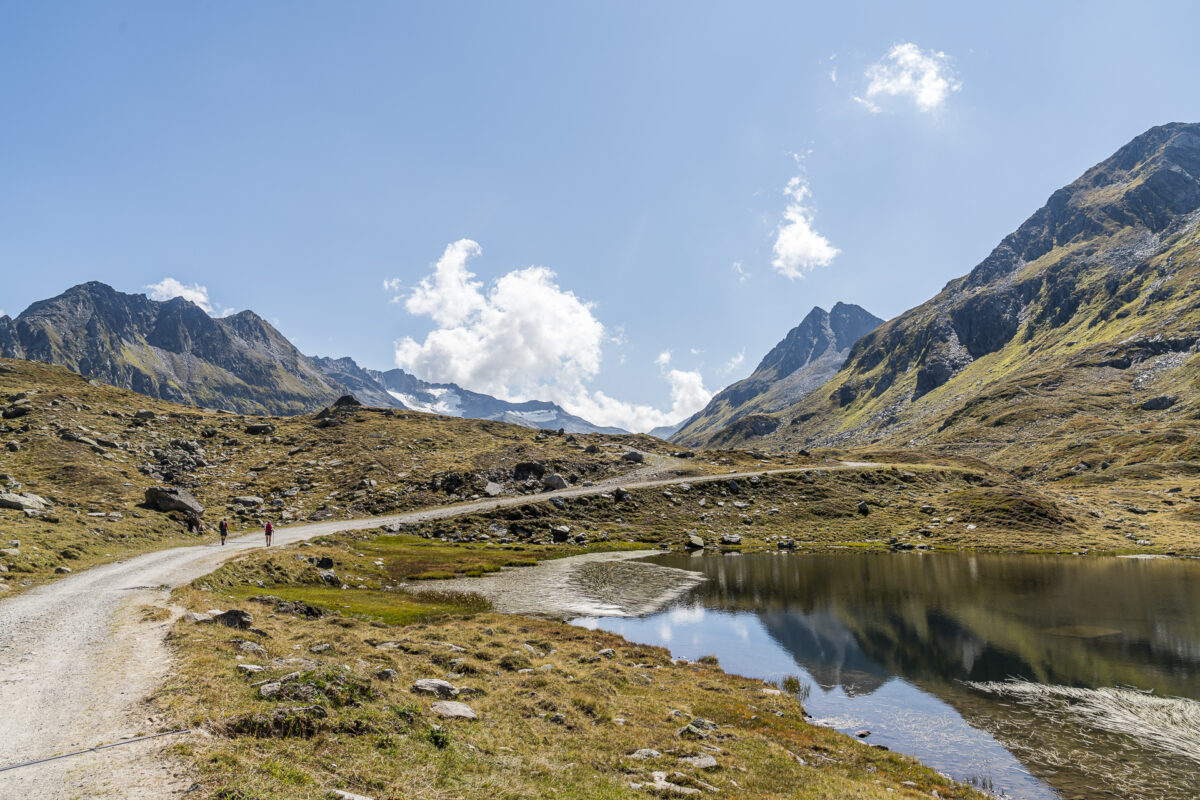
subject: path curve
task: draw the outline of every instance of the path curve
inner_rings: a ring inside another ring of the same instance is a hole
[[[163,722],[150,716],[146,701],[171,668],[165,637],[172,621],[148,622],[139,617],[141,606],[167,604],[170,590],[216,569],[222,562],[262,545],[261,533],[232,536],[225,548],[215,544],[171,548],[88,569],[0,602],[0,800],[91,798],[153,799],[179,796],[189,785],[183,770],[158,756],[169,737],[12,770],[6,766],[129,739],[159,730]],[[276,543],[282,545],[341,531],[374,528],[391,522],[417,523],[545,500],[555,496],[572,497],[604,493],[616,487],[640,488],[716,481],[809,470],[851,469],[866,465],[813,466],[696,476],[660,476],[672,463],[658,460],[632,475],[543,494],[494,498],[366,519],[334,520],[276,528]]]

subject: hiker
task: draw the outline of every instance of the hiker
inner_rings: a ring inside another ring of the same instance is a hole
[[[222,518],[220,521],[219,526],[220,544],[224,547],[228,534],[228,524],[226,519]]]
[[[266,546],[270,546],[272,544],[273,526],[272,521],[267,521],[265,524],[264,530],[266,542]]]

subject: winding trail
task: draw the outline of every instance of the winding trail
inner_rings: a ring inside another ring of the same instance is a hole
[[[170,590],[212,571],[223,562],[262,545],[261,533],[232,536],[225,548],[215,544],[171,548],[88,569],[0,602],[0,800],[91,798],[159,799],[182,795],[190,784],[183,769],[162,756],[166,737],[14,769],[13,765],[126,740],[161,730],[165,722],[150,716],[147,700],[172,668],[165,638],[173,619],[155,622],[142,619],[141,607],[168,604]],[[539,494],[496,498],[367,519],[335,520],[277,528],[276,543],[282,545],[341,531],[367,529],[393,522],[412,523],[446,518],[549,499],[597,494],[619,487],[638,488],[717,481],[807,470],[852,469],[866,464],[788,468],[701,476],[664,475],[677,464],[657,458],[633,474],[597,483]]]

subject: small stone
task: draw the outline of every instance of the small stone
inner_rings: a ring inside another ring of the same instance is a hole
[[[71,568],[64,566],[59,566],[53,571],[57,574],[61,574],[63,575],[71,573]]]
[[[616,654],[614,648],[605,648],[598,651],[597,655],[608,658],[614,658]]]
[[[255,674],[261,672],[265,669],[263,666],[252,664],[238,664],[236,668],[248,674]]]
[[[374,798],[342,790],[330,790],[326,796],[332,800],[374,800]]]
[[[860,739],[865,738],[871,735],[871,731],[866,729],[862,729],[855,732],[855,736]]]
[[[379,680],[386,681],[394,681],[397,679],[398,675],[397,671],[389,668],[385,668],[374,673],[374,677]]]
[[[680,760],[698,769],[714,769],[719,765],[713,756],[705,754],[695,756],[682,758]]]
[[[565,724],[566,718],[564,714],[560,713],[556,713],[549,718],[549,722],[556,724]]]
[[[236,647],[238,651],[258,655],[266,655],[267,653],[266,649],[257,643],[243,640],[237,643]]]
[[[472,720],[477,719],[477,715],[470,707],[463,703],[455,701],[440,701],[432,704],[431,709],[434,713],[445,718],[456,718]]]
[[[309,652],[316,654],[330,651],[333,647],[328,643],[318,643],[309,647]]]
[[[425,693],[445,698],[454,697],[459,694],[459,689],[454,686],[445,680],[427,678],[418,680],[412,685],[412,691],[420,693]]]
[[[647,760],[661,757],[661,753],[657,750],[646,748],[642,748],[629,755],[630,758],[641,760]]]

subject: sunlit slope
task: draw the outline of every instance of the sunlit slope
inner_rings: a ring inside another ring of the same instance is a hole
[[[950,282],[936,297],[870,332],[853,349],[844,367],[829,383],[794,406],[758,422],[755,432],[720,432],[710,440],[724,444],[760,440],[780,445],[883,443],[953,448],[1032,474],[1059,475],[1085,461],[1089,470],[1104,460],[1114,465],[1195,460],[1198,406],[1196,346],[1200,332],[1200,124],[1174,124],[1153,128],[1058,192],[967,276]]]

